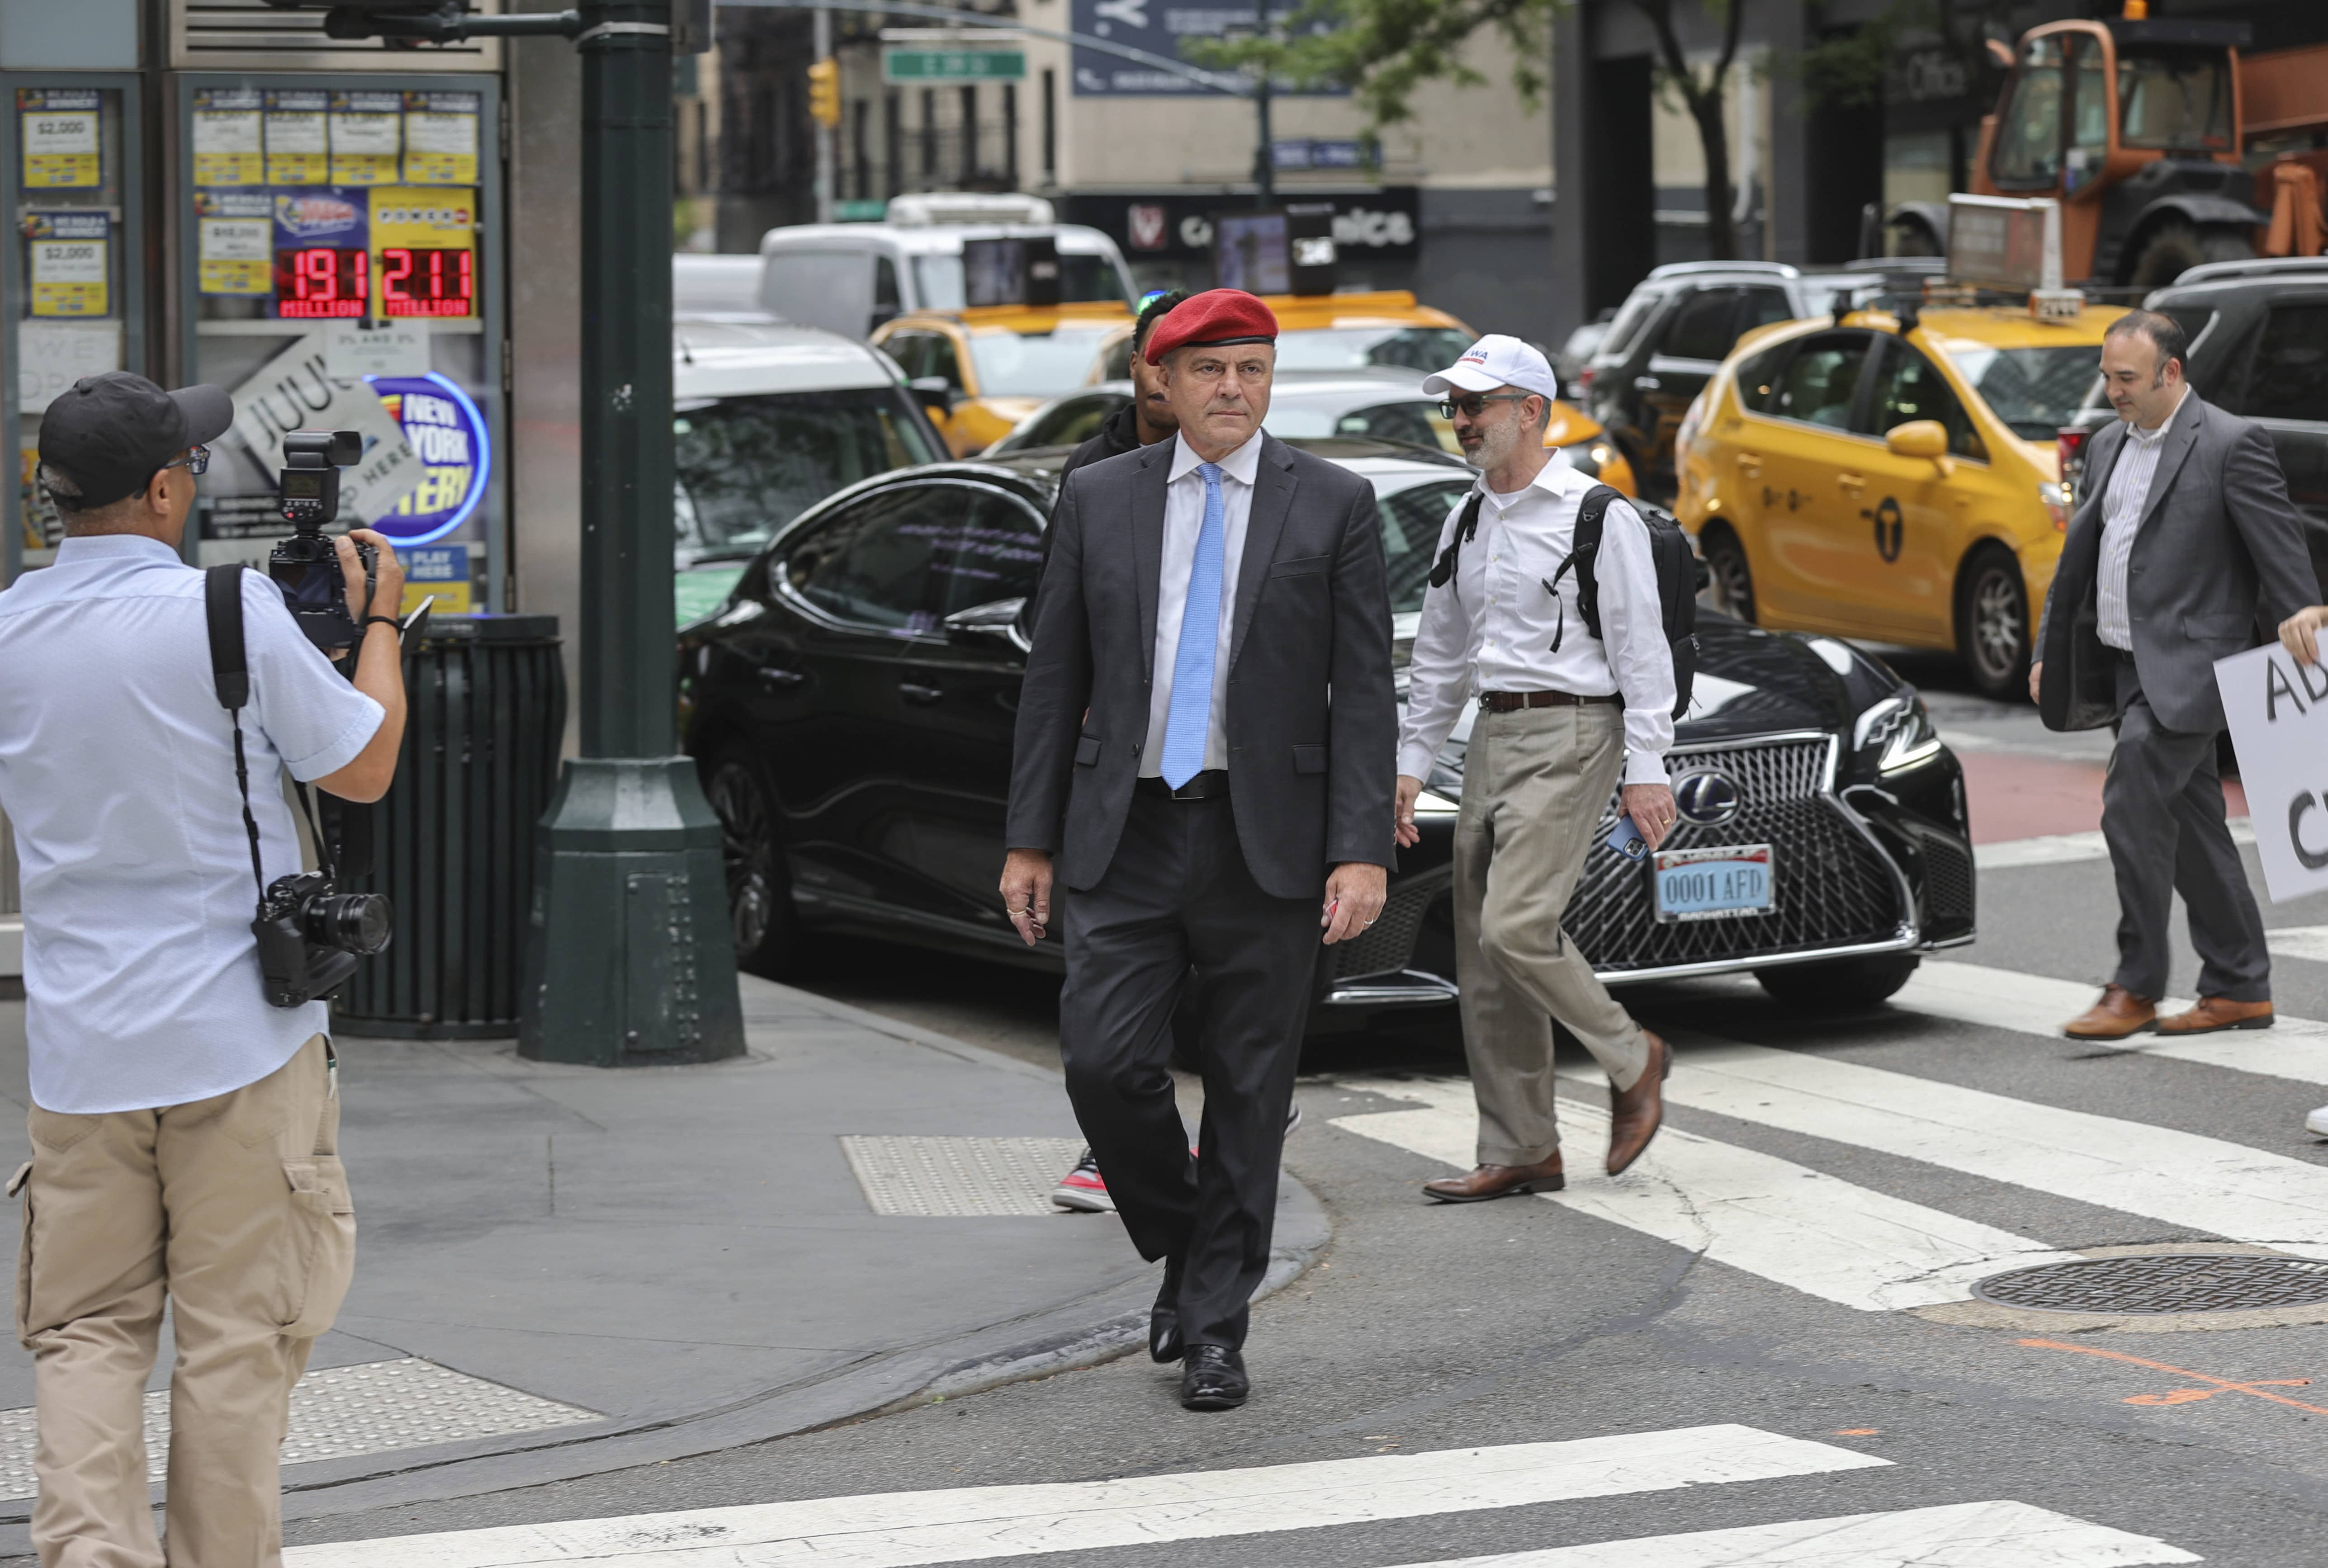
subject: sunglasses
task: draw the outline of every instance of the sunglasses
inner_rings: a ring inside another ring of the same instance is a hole
[[[1517,394],[1474,394],[1443,399],[1439,406],[1442,417],[1451,419],[1459,414],[1476,420],[1483,412],[1487,404],[1496,402],[1520,402],[1538,394],[1521,393]]]
[[[210,450],[206,446],[195,445],[189,448],[187,455],[182,458],[162,465],[164,470],[183,466],[188,468],[191,474],[199,476],[206,473],[211,455]]]

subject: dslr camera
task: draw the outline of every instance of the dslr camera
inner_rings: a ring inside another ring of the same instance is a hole
[[[322,532],[339,514],[340,470],[361,460],[362,442],[360,432],[299,430],[283,436],[285,465],[277,474],[281,512],[296,531],[271,549],[267,568],[304,634],[328,653],[351,648],[360,641],[359,626],[346,602],[344,578],[334,542]],[[355,547],[366,572],[367,606],[376,577],[377,549],[359,540]]]
[[[268,887],[253,923],[267,1001],[277,1008],[296,1008],[331,993],[353,974],[360,958],[376,953],[388,947],[391,933],[390,902],[380,894],[338,893],[329,869],[281,877]]]

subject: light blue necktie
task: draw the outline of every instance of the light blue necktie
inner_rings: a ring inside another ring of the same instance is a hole
[[[1173,670],[1173,683],[1160,765],[1161,776],[1171,788],[1178,789],[1203,768],[1209,729],[1218,632],[1225,524],[1219,465],[1207,463],[1197,465],[1206,485],[1205,510],[1190,571]]]

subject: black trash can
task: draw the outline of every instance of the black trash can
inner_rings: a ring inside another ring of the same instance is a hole
[[[393,938],[387,951],[364,960],[334,1004],[334,1027],[354,1034],[407,1038],[515,1038],[534,871],[534,830],[555,789],[566,714],[566,689],[554,615],[447,617],[432,623],[421,644],[404,654],[409,723],[393,785],[373,808],[374,869],[352,886],[389,896],[394,911]]]

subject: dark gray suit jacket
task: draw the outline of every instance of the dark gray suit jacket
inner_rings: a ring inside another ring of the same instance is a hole
[[[1393,864],[1396,720],[1390,615],[1379,521],[1371,485],[1347,471],[1264,435],[1234,603],[1225,718],[1232,804],[1246,865],[1263,889],[1278,897],[1319,897],[1331,864]],[[1091,888],[1107,873],[1129,809],[1150,720],[1167,482],[1177,442],[1164,441],[1075,470],[1056,506],[1017,721],[1007,845],[1053,852],[1058,877],[1069,889]]]
[[[2215,732],[2226,725],[2212,667],[2215,661],[2271,640],[2280,621],[2314,601],[2316,586],[2302,518],[2293,506],[2270,437],[2260,427],[2204,402],[2192,390],[2173,418],[2129,559],[2127,594],[2134,656],[2143,693],[2163,725],[2178,731]],[[2046,726],[2058,730],[2098,728],[2117,718],[2114,656],[2098,638],[2098,582],[2105,493],[2125,440],[2125,423],[2114,419],[2091,439],[2086,498],[2070,522],[2047,598],[2035,648],[2042,659],[2041,712]]]

